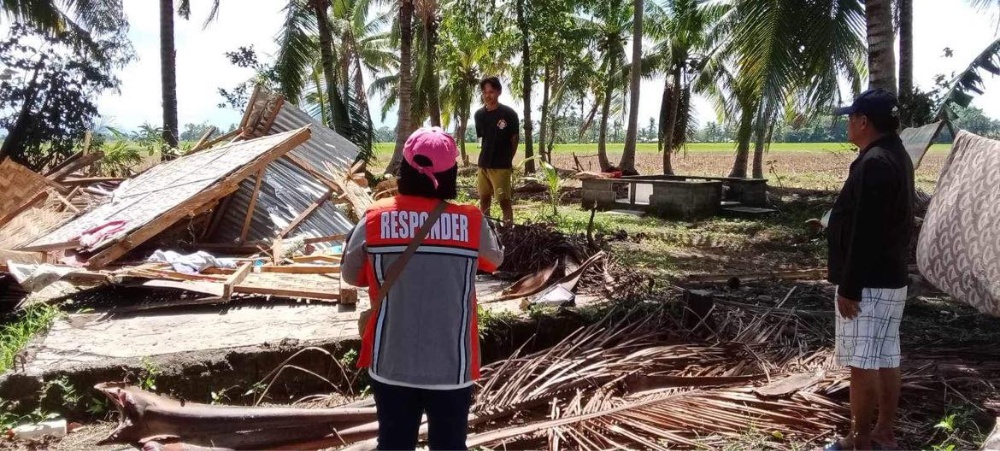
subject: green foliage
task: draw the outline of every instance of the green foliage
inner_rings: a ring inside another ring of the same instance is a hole
[[[535,180],[545,185],[548,191],[550,205],[552,208],[552,213],[553,217],[559,217],[558,208],[560,201],[560,190],[563,185],[563,181],[555,167],[549,163],[543,160],[540,156],[536,156],[529,159],[522,160],[518,166],[522,166],[525,162],[533,160],[538,160],[541,169],[540,174],[530,177],[526,177],[527,180]]]
[[[55,319],[63,315],[62,311],[57,307],[41,304],[33,304],[22,311],[6,319],[0,330],[0,373],[5,372],[14,365],[24,363],[15,361],[20,350],[37,334],[46,331]]]
[[[479,305],[477,309],[479,333],[480,339],[492,332],[497,331],[499,327],[508,327],[518,319],[518,315],[513,312],[504,310],[499,312],[491,310]]]
[[[6,129],[8,133],[0,149],[0,159],[7,157],[37,171],[60,161],[73,153],[74,148],[92,126],[97,114],[96,97],[103,92],[116,90],[120,83],[113,73],[114,68],[131,60],[132,56],[131,46],[125,41],[113,39],[101,39],[91,42],[107,54],[105,59],[93,59],[79,43],[78,37],[69,32],[50,34],[20,23],[15,23],[10,28],[8,37],[0,43],[0,67],[4,68],[4,79],[0,81],[0,129]]]
[[[143,390],[155,391],[157,390],[156,379],[162,372],[161,368],[153,361],[148,357],[144,357],[141,362],[142,367],[137,374],[139,385]]]

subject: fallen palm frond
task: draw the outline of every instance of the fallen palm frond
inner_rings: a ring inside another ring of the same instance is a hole
[[[758,396],[754,388],[798,371],[814,373],[830,365],[830,351],[792,346],[797,317],[762,313],[733,332],[725,323],[715,344],[687,343],[677,322],[660,310],[627,315],[613,324],[605,321],[575,332],[552,348],[523,357],[516,356],[483,369],[483,381],[473,410],[476,416],[470,423],[479,432],[470,436],[469,446],[588,449],[627,448],[665,448],[669,446],[698,446],[700,436],[738,437],[752,425],[758,430],[779,432],[783,437],[812,438],[831,432],[831,426],[846,421],[846,407],[829,396],[845,387],[843,371],[829,371],[785,391],[782,396]],[[522,422],[520,426],[498,427],[493,426]]]

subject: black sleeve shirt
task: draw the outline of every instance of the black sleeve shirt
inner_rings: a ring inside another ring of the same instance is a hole
[[[511,139],[519,134],[519,119],[517,114],[511,107],[500,105],[496,110],[489,111],[484,108],[477,111],[474,116],[477,137],[481,138],[481,149],[478,162],[479,167],[491,169],[511,169],[513,165],[513,160],[516,149]]]
[[[838,293],[849,299],[860,302],[863,288],[900,288],[908,285],[907,259],[913,225],[914,177],[912,163],[899,137],[892,135],[878,140],[862,152],[851,165],[850,174],[833,207],[828,229],[828,281],[838,285]]]

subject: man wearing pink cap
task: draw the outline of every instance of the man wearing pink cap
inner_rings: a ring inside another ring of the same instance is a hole
[[[368,285],[372,307],[370,316],[359,325],[362,345],[358,368],[366,368],[372,380],[379,424],[378,449],[412,449],[416,447],[422,414],[428,417],[428,441],[431,450],[464,450],[473,383],[479,376],[479,352],[475,279],[477,270],[492,272],[503,262],[503,250],[478,207],[444,202],[457,196],[457,148],[452,137],[436,126],[415,131],[404,145],[397,196],[375,202],[348,238],[341,268],[342,280],[355,285]]]
[[[481,140],[481,147],[478,163],[479,167],[477,185],[480,198],[480,208],[486,216],[490,215],[492,197],[496,197],[501,207],[504,223],[508,225],[513,224],[512,197],[512,185],[513,161],[519,142],[519,119],[517,113],[510,107],[500,104],[498,100],[502,87],[497,77],[488,77],[479,82],[484,106],[474,114],[474,118],[477,135]]]

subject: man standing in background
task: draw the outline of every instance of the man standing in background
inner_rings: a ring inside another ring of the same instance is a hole
[[[481,147],[478,163],[478,178],[477,183],[480,200],[480,208],[485,216],[489,217],[493,196],[497,198],[501,208],[503,221],[508,226],[513,224],[513,216],[511,196],[512,184],[513,161],[519,142],[519,119],[517,113],[511,108],[498,102],[502,89],[498,77],[487,77],[479,83],[484,106],[474,114],[475,128]]]
[[[913,227],[914,169],[897,131],[899,127],[899,110],[896,96],[882,89],[872,89],[861,94],[851,106],[837,110],[836,115],[848,115],[848,140],[860,149],[859,155],[851,165],[849,174],[830,215],[827,233],[829,247],[828,280],[836,286],[836,359],[839,364],[850,368],[850,399],[852,424],[849,436],[826,447],[827,450],[856,449],[899,449],[893,432],[900,392],[900,353],[899,330],[908,287],[907,254]],[[872,427],[876,406],[878,410],[876,425]]]

